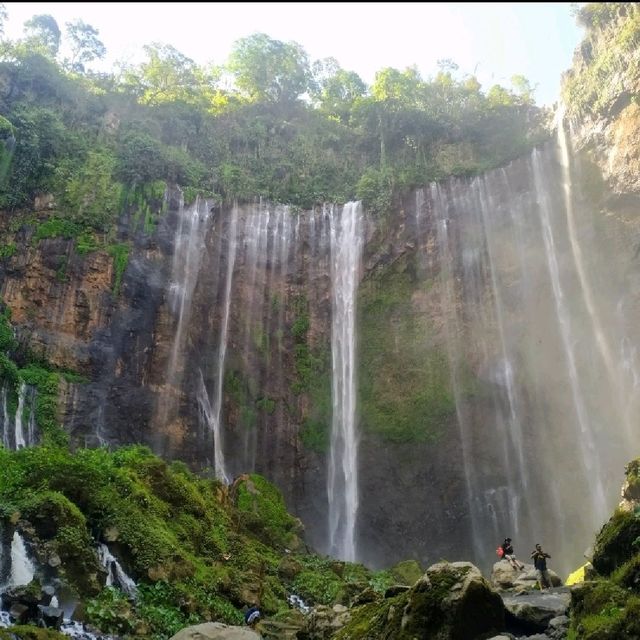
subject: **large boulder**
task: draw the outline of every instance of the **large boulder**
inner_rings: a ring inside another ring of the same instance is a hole
[[[524,569],[520,570],[514,569],[509,562],[505,560],[501,560],[493,565],[490,581],[492,586],[499,591],[508,590],[525,591],[537,588],[537,572],[532,564],[525,564]],[[548,570],[552,588],[562,586],[562,580],[554,571]]]
[[[544,631],[552,619],[565,615],[571,602],[571,595],[567,588],[557,589],[540,592],[533,592],[511,596],[503,596],[504,605],[511,616],[520,623],[520,626],[535,631]]]
[[[464,562],[449,563],[443,562],[431,566],[410,590],[395,597],[387,598],[380,603],[369,604],[352,611],[352,620],[335,636],[336,640],[344,640],[358,638],[392,638],[396,640],[429,640],[433,638],[454,638],[458,640],[472,640],[492,632],[496,633],[505,628],[505,613],[502,599],[491,587],[474,565]]]
[[[260,640],[260,635],[251,629],[235,626],[231,626],[216,622],[211,622],[188,627],[183,629],[173,636],[170,640]]]
[[[343,605],[336,604],[331,607],[323,605],[315,607],[307,618],[303,631],[298,632],[298,638],[305,640],[328,640],[334,637],[335,633],[346,625],[349,621],[351,617],[350,610]]]
[[[523,574],[527,570],[519,570],[514,568],[508,560],[502,559],[493,565],[490,582],[493,587],[500,590],[513,588],[515,583]]]

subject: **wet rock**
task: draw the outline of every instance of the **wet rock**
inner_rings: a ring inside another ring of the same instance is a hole
[[[212,622],[193,626],[183,629],[173,636],[170,640],[260,640],[260,635],[251,629],[235,626],[231,626],[216,622]]]
[[[40,626],[60,630],[63,620],[64,614],[63,610],[55,607],[38,605],[38,622]]]

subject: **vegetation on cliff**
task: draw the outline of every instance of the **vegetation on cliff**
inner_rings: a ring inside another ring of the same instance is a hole
[[[60,59],[60,29],[51,16],[36,16],[25,25],[24,38],[15,41],[3,40],[0,47],[1,163],[0,208],[13,210],[30,207],[37,193],[53,193],[60,217],[80,227],[101,233],[111,230],[127,194],[161,179],[226,200],[262,197],[307,208],[317,202],[363,198],[372,209],[387,210],[392,192],[453,173],[472,173],[501,164],[530,147],[542,134],[539,111],[533,106],[532,90],[524,78],[515,76],[511,90],[497,85],[484,92],[474,76],[461,76],[452,61],[441,61],[439,73],[424,80],[415,69],[382,68],[369,88],[355,73],[342,69],[332,58],[313,62],[298,44],[280,42],[260,33],[237,41],[226,64],[218,67],[201,67],[167,44],[145,46],[146,60],[110,75],[87,72],[85,64]],[[79,57],[87,62],[105,53],[91,25],[68,25],[67,36]],[[78,35],[92,35],[92,39],[78,39]]]
[[[43,441],[58,445],[67,443],[67,437],[59,422],[57,412],[58,388],[61,377],[69,380],[80,381],[80,377],[71,372],[56,371],[45,361],[30,350],[27,345],[18,343],[14,335],[14,331],[10,321],[10,311],[2,305],[0,300],[0,389],[4,388],[7,393],[6,411],[13,417],[19,405],[18,399],[19,389],[22,384],[28,385],[35,389],[37,393],[34,407],[35,419]],[[28,407],[24,407],[23,422],[28,423]]]
[[[0,527],[17,527],[43,568],[54,555],[60,559],[56,577],[73,590],[83,605],[85,619],[107,632],[165,639],[186,625],[208,620],[242,624],[242,607],[258,603],[265,614],[276,619],[293,615],[286,598],[294,592],[311,604],[349,603],[353,596],[369,586],[382,591],[394,579],[387,573],[374,574],[360,565],[350,565],[307,553],[300,544],[301,523],[287,513],[280,493],[261,476],[240,476],[230,488],[215,480],[192,475],[181,462],[166,463],[141,446],[126,448],[110,453],[104,449],[71,451],[56,447],[37,447],[11,452],[0,447]],[[104,587],[106,574],[96,554],[96,545],[104,542],[139,586],[135,601],[115,587]]]
[[[640,495],[638,488],[640,458],[628,464],[626,472],[627,479],[623,492],[624,501],[601,530],[596,538],[592,563],[597,575],[594,579],[572,589],[572,625],[569,640],[604,640],[608,638],[640,638]]]
[[[578,23],[586,29],[586,34],[574,57],[573,68],[565,75],[563,86],[563,96],[571,115],[581,118],[613,117],[629,104],[636,101],[640,83],[640,6],[636,3],[611,2],[607,3],[586,3],[575,10]]]
[[[437,335],[433,320],[420,306],[423,295],[432,285],[431,281],[420,282],[416,275],[416,256],[404,257],[392,264],[373,271],[360,285],[358,302],[359,350],[359,386],[363,429],[377,434],[385,440],[395,442],[437,441],[455,414],[455,404],[451,387],[449,365],[441,337]]]

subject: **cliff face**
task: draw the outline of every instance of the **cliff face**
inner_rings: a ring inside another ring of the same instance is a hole
[[[627,221],[616,215],[606,223],[581,183],[594,167],[576,159],[564,167],[561,150],[554,143],[503,168],[473,179],[455,179],[411,193],[384,219],[367,216],[357,302],[357,339],[359,450],[359,504],[356,530],[358,558],[376,567],[411,556],[429,563],[443,557],[469,557],[482,564],[497,542],[511,533],[527,544],[543,539],[570,567],[614,502],[618,479],[608,475],[609,468],[622,468],[629,448],[638,444],[631,421],[637,407],[638,337],[634,321],[640,288]],[[83,374],[87,381],[62,385],[59,418],[77,446],[144,442],[158,453],[231,478],[249,470],[263,473],[281,488],[291,509],[305,521],[307,540],[320,550],[327,550],[327,475],[331,423],[332,223],[340,214],[340,208],[299,212],[260,203],[222,209],[202,200],[186,207],[174,191],[154,232],[132,231],[124,218],[119,233],[131,248],[118,292],[115,259],[105,251],[78,255],[76,241],[57,238],[37,241],[28,224],[13,232],[5,215],[5,237],[17,250],[0,261],[1,293],[21,340],[53,365]],[[565,541],[566,526],[585,534]]]
[[[637,103],[637,96],[640,89],[640,50],[637,46],[640,32],[640,10],[635,3],[592,3],[581,10],[581,21],[586,28],[585,38],[575,53],[572,68],[563,77],[563,92],[567,110],[573,124],[575,144],[597,165],[612,195],[622,196],[637,195],[640,191],[640,159],[637,145],[640,134],[640,110]]]

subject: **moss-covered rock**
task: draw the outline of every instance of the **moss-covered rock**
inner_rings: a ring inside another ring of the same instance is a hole
[[[471,640],[490,632],[496,632],[504,628],[504,609],[500,596],[494,592],[482,577],[478,569],[468,563],[440,563],[429,568],[424,576],[407,592],[386,600],[379,604],[375,603],[364,606],[352,611],[352,618],[336,636],[336,640],[362,640],[366,639],[387,640],[434,640],[438,639]]]
[[[68,640],[68,636],[51,629],[45,629],[33,626],[26,625],[24,626],[15,626],[4,629],[0,628],[0,640]]]
[[[436,330],[436,323],[424,305],[432,282],[420,283],[417,279],[413,256],[406,256],[391,265],[382,266],[370,273],[360,286],[358,295],[359,359],[359,397],[361,404],[362,428],[392,442],[420,442],[437,440],[448,427],[455,413],[455,404],[451,387],[449,364],[444,345]]]
[[[640,598],[621,588],[609,581],[602,580],[594,582],[587,582],[572,589],[572,623],[569,638],[580,640],[620,640],[636,638],[640,637]]]
[[[390,570],[390,572],[399,584],[411,586],[417,582],[423,574],[422,568],[418,562],[414,560],[407,560],[394,565]]]
[[[276,487],[260,476],[253,474],[240,476],[234,483],[231,490],[236,506],[243,519],[244,525],[258,534],[263,532],[266,536],[265,542],[290,549],[299,547],[299,535],[302,531],[302,523],[288,513],[282,496]]]
[[[383,571],[375,575],[363,566],[294,551],[301,530],[299,521],[287,513],[282,496],[274,485],[257,475],[241,477],[230,490],[215,480],[198,478],[179,463],[167,464],[142,447],[128,447],[110,453],[106,449],[69,451],[61,447],[41,446],[12,452],[0,447],[0,516],[7,524],[7,533],[17,526],[36,554],[36,577],[49,583],[56,578],[76,594],[78,616],[107,633],[142,636],[162,640],[193,623],[215,620],[229,624],[242,624],[242,607],[257,603],[263,612],[290,628],[288,596],[293,592],[310,604],[350,603],[354,597],[370,588],[381,594],[389,581]],[[109,549],[139,588],[135,601],[115,587],[104,587],[106,574],[95,551],[98,542],[108,543]]]
[[[592,563],[595,569],[601,574],[607,576],[630,559],[640,551],[640,513],[626,512],[618,510],[597,535]]]

